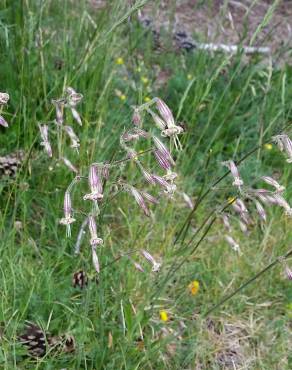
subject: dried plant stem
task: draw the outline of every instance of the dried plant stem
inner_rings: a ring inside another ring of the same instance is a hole
[[[204,314],[203,315],[204,317],[208,316],[214,311],[225,303],[234,296],[241,291],[250,284],[254,282],[256,280],[262,275],[273,267],[279,262],[279,258],[277,258],[263,269],[235,290],[230,294],[225,297],[210,309]],[[283,256],[285,259],[292,255],[292,250],[290,250]]]

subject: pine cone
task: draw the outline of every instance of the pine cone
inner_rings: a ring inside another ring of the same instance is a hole
[[[24,151],[20,150],[6,156],[0,157],[0,177],[5,176],[13,178],[16,176],[17,171],[21,165],[24,159],[25,154]]]
[[[29,322],[27,322],[27,324],[25,332],[19,338],[22,344],[27,345],[29,354],[33,357],[41,357],[45,355],[46,354],[47,346],[46,347],[47,338],[45,332],[37,325],[33,323]]]
[[[86,272],[82,270],[79,271],[73,274],[72,284],[74,288],[79,287],[82,289],[86,286],[87,286],[88,282],[88,278]]]

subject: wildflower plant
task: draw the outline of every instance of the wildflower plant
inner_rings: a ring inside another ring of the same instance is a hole
[[[71,234],[71,226],[78,214],[82,214],[85,218],[80,229],[75,247],[75,253],[79,253],[83,237],[84,230],[88,225],[93,266],[98,274],[102,267],[99,260],[99,250],[101,246],[106,244],[100,236],[101,232],[99,225],[99,220],[101,209],[106,203],[110,196],[123,192],[129,194],[137,204],[146,217],[151,217],[151,210],[149,205],[157,205],[162,197],[172,199],[178,194],[175,182],[178,176],[174,170],[175,162],[166,141],[172,139],[177,150],[182,148],[178,137],[184,130],[175,123],[172,112],[166,104],[159,98],[155,98],[150,102],[134,108],[132,127],[120,134],[120,148],[125,154],[124,158],[116,161],[94,162],[89,165],[88,174],[77,174],[65,192],[64,203],[64,217],[60,220],[60,224],[66,225],[68,238]],[[80,141],[68,126],[62,126],[64,121],[62,112],[64,107],[75,108],[76,102],[80,102],[81,94],[77,94],[70,87],[67,91],[68,99],[60,99],[54,102],[56,109],[56,121],[58,128],[63,128],[69,136],[75,148]],[[71,194],[77,194],[76,186],[87,179],[89,191],[81,197],[87,204],[88,212],[76,212],[76,217],[71,204]],[[154,173],[152,169],[146,167],[141,157],[141,153],[136,152],[136,143],[141,140],[148,140],[153,145],[142,153],[149,152],[156,162],[162,173]],[[131,184],[124,179],[123,164],[130,161],[135,165],[137,172],[143,185]],[[160,129],[161,140],[152,130],[146,130],[144,123],[146,119],[145,114],[156,124],[153,115],[161,122]],[[152,265],[152,271],[157,273],[162,265],[147,250],[141,250],[141,256]],[[152,195],[144,186],[161,189],[156,196]],[[138,271],[145,271],[136,260],[130,259]],[[74,164],[68,164],[69,160],[63,159],[74,173]],[[156,108],[157,114],[150,110],[150,106]],[[118,178],[112,174],[118,172]],[[71,114],[76,117],[75,111]]]

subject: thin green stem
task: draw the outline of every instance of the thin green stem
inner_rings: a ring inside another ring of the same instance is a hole
[[[245,288],[256,280],[262,275],[269,270],[279,262],[279,258],[277,258],[263,269],[251,278],[244,283],[230,294],[225,297],[210,309],[203,315],[204,317],[208,316],[214,311],[225,303]],[[292,250],[290,250],[283,256],[285,259],[292,255]]]

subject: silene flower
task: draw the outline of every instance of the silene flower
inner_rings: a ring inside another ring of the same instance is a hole
[[[240,250],[240,246],[239,245],[231,236],[227,235],[225,235],[225,239],[234,251],[239,252],[237,253],[241,254]]]
[[[78,172],[77,168],[70,162],[70,160],[64,157],[62,159],[65,165],[73,172],[77,174]]]
[[[85,200],[91,200],[95,202],[98,200],[102,200],[103,198],[103,192],[101,180],[97,172],[96,165],[92,165],[90,166],[88,182],[89,180],[89,186],[91,190],[91,193],[87,194],[82,198]]]
[[[273,186],[276,189],[277,193],[278,191],[279,193],[284,191],[285,189],[285,187],[279,184],[276,180],[271,177],[267,176],[265,176],[261,177],[262,180],[269,185]]]
[[[93,216],[91,214],[88,218],[88,225],[90,233],[91,239],[90,238],[90,243],[92,247],[96,247],[96,246],[104,244],[103,243],[103,239],[99,238],[97,235],[97,228],[95,220]]]
[[[64,219],[63,217],[60,221],[60,224],[65,225],[66,225],[66,233],[67,237],[70,237],[71,235],[71,226],[70,228],[71,223],[75,222],[76,220],[72,217],[72,213],[71,198],[70,193],[66,191],[65,193],[64,200]]]
[[[147,217],[150,217],[150,212],[146,204],[142,195],[135,187],[131,186],[128,186],[124,189],[131,193],[139,206],[144,213]]]
[[[258,215],[261,217],[259,218],[265,222],[266,222],[266,213],[261,203],[258,201],[254,199],[254,201]]]
[[[230,171],[232,176],[233,176],[234,180],[232,184],[240,189],[243,184],[243,182],[241,178],[240,177],[238,169],[234,162],[235,161],[230,160],[228,161],[222,162],[222,165],[226,166]]]
[[[64,107],[66,102],[67,101],[63,98],[59,99],[54,99],[53,98],[52,103],[55,107],[56,111],[56,122],[58,126],[62,125],[64,121]]]
[[[78,153],[78,149],[80,146],[79,139],[75,133],[72,127],[67,125],[63,127],[65,128],[64,129],[68,135],[71,141],[71,145],[70,146],[71,148],[75,148],[77,151]]]
[[[69,87],[66,89],[67,95],[67,105],[70,109],[73,117],[80,126],[82,126],[82,121],[79,114],[76,109],[77,104],[80,103],[83,98],[83,95],[79,93],[76,92],[73,88]]]
[[[271,138],[274,140],[274,141],[278,146],[281,151],[285,151],[288,157],[286,161],[289,163],[292,163],[292,142],[288,135],[284,134],[280,134],[282,135],[277,135]]]
[[[145,250],[142,250],[141,253],[144,257],[145,258],[152,264],[152,270],[153,272],[157,272],[159,271],[161,267],[161,263],[158,263],[150,253]]]
[[[40,134],[43,141],[39,144],[43,146],[49,157],[52,157],[52,150],[48,137],[48,126],[44,124],[45,125],[40,125],[39,123],[38,127],[39,125]]]
[[[3,116],[0,115],[0,126],[5,127],[5,128],[9,127],[8,123],[7,122],[3,117]]]
[[[286,276],[289,279],[287,280],[292,280],[292,271],[289,267],[287,263],[286,258],[283,256],[282,256],[278,258],[279,261],[282,265],[284,269],[284,272]]]

